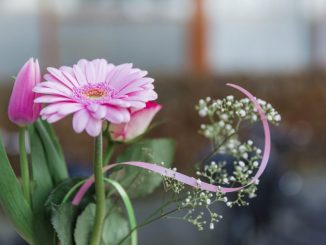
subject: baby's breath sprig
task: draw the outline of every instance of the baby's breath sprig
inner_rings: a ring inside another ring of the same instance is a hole
[[[204,124],[201,124],[199,132],[202,135],[212,141],[214,148],[224,143],[234,145],[238,144],[237,135],[241,122],[246,121],[253,123],[259,121],[259,116],[257,110],[248,98],[237,100],[231,95],[230,95],[223,99],[212,100],[209,96],[205,99],[200,99],[198,104],[195,107],[200,117],[208,118],[208,123]],[[256,99],[261,106],[269,122],[273,124],[277,124],[280,122],[281,118],[280,114],[273,108],[271,104],[261,99]]]
[[[199,163],[203,168],[196,171],[198,188],[190,188],[170,177],[162,176],[163,182],[164,190],[170,194],[168,199],[162,205],[162,206],[151,214],[140,227],[163,218],[181,219],[192,224],[200,230],[207,228],[214,229],[216,224],[223,218],[222,215],[216,212],[214,207],[219,203],[231,208],[237,206],[245,206],[249,205],[249,200],[255,197],[259,180],[251,183],[254,176],[259,166],[259,163],[262,158],[262,150],[255,146],[252,140],[241,142],[238,136],[241,124],[246,121],[250,123],[256,123],[259,119],[258,113],[248,98],[237,100],[231,95],[223,99],[213,100],[209,97],[205,99],[201,99],[196,107],[200,116],[208,119],[206,124],[201,124],[199,133],[210,140],[212,144],[212,152]],[[200,186],[203,181],[219,186],[230,187],[246,186],[246,187],[231,195],[221,192],[220,188],[214,193],[201,190]],[[276,125],[280,122],[281,118],[280,114],[268,103],[258,98],[258,102],[261,106],[269,122]],[[220,155],[227,156],[228,160],[212,160],[213,157]],[[185,211],[180,215],[175,214],[180,211]],[[171,169],[176,172],[176,168]]]
[[[215,212],[213,206],[219,203],[223,204],[230,208],[236,206],[245,206],[249,205],[248,199],[256,197],[257,186],[259,181],[250,184],[254,175],[259,167],[259,162],[262,157],[262,151],[254,145],[253,141],[249,140],[243,143],[239,139],[238,134],[242,122],[256,123],[259,119],[258,112],[249,99],[245,98],[237,100],[231,95],[223,99],[212,100],[209,96],[205,99],[201,99],[196,107],[200,117],[207,118],[207,123],[200,126],[199,133],[210,140],[212,143],[212,152],[206,158],[201,161],[202,170],[197,170],[196,174],[198,178],[197,183],[199,188],[203,181],[220,186],[234,187],[248,185],[240,190],[234,195],[228,195],[218,190],[215,194],[196,188],[189,189],[172,178],[167,177],[163,177],[164,189],[167,191],[172,192],[171,199],[168,203],[174,205],[174,209],[167,212],[162,211],[160,217],[181,219],[189,222],[202,231],[206,226],[213,230],[216,223],[222,219],[222,215]],[[261,106],[269,122],[276,125],[280,122],[281,118],[280,114],[268,103],[258,98],[258,102]],[[225,155],[232,160],[224,161],[210,161],[214,156],[219,154]],[[176,212],[186,209],[186,213],[182,216],[171,216]],[[169,207],[165,203],[164,208]]]

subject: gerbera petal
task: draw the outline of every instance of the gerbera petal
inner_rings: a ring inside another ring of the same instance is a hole
[[[78,65],[74,65],[73,68],[74,73],[78,83],[81,85],[86,85],[87,83],[86,77],[85,77],[84,73]]]
[[[128,74],[129,76],[132,66],[131,62],[126,64],[123,64],[116,67],[114,68],[115,72],[110,73],[106,79],[109,84],[114,88],[119,91],[125,84],[126,83],[124,79]]]
[[[82,109],[75,113],[74,112],[73,119],[73,129],[76,131],[74,132],[80,133],[85,129],[88,123],[90,117],[88,112],[87,111]]]
[[[140,88],[145,85],[154,81],[155,80],[151,78],[143,77],[148,73],[145,71],[141,71],[141,70],[136,73],[133,73],[123,79],[124,81],[124,86],[119,89],[118,96],[132,92],[139,91]]]
[[[95,69],[93,63],[94,62],[88,62],[85,66],[85,70],[86,76],[88,83],[98,83],[97,78],[95,73]]]
[[[76,79],[74,73],[73,68],[67,66],[64,66],[60,67],[60,69],[61,70],[63,75],[72,83],[74,87],[78,87],[79,85],[79,84]]]
[[[101,132],[102,126],[102,121],[97,119],[92,118],[94,117],[89,117],[89,118],[88,122],[86,126],[86,130],[89,135],[94,137],[98,136]]]
[[[140,109],[145,108],[146,104],[145,102],[139,101],[135,101],[129,100],[131,101],[127,101],[130,103],[130,107],[134,108],[135,109]]]
[[[96,119],[103,119],[106,115],[107,111],[106,106],[98,104],[94,104],[94,103],[90,105],[89,104],[87,108],[92,114],[92,116]]]
[[[47,95],[43,95],[45,96],[40,96],[35,99],[34,102],[35,103],[47,103],[62,102],[66,102],[71,101],[71,99],[66,97],[60,96],[55,96]]]
[[[70,81],[70,80],[65,77],[60,70],[59,70],[55,68],[50,67],[47,69],[50,74],[54,77],[56,78],[62,83],[66,86],[70,88],[74,87],[73,86],[73,85]]]
[[[42,117],[44,115],[49,115],[57,112],[60,107],[66,105],[66,103],[54,103],[56,104],[51,104],[43,108],[40,113],[41,113]]]
[[[39,84],[39,86],[44,87],[50,88],[66,93],[68,95],[72,93],[72,90],[61,83],[55,82],[45,81],[47,82],[43,82]]]
[[[59,113],[55,113],[53,114],[48,116],[46,120],[48,121],[46,122],[53,123],[54,123],[60,120],[65,117],[65,115],[57,114]]]
[[[68,103],[64,106],[62,106],[58,109],[58,113],[64,115],[68,115],[75,112],[80,110],[84,108],[84,106],[80,104],[74,103]]]
[[[149,84],[144,85],[141,87],[147,90],[150,90],[155,88],[153,84],[149,83]]]
[[[69,98],[69,94],[66,93],[58,90],[55,90],[53,89],[40,86],[36,86],[35,88],[34,86],[33,92],[35,92],[41,94],[57,95],[61,95],[66,97],[67,95]]]
[[[124,107],[126,108],[131,106],[131,102],[130,104],[129,102],[124,100],[125,99],[114,99],[114,98],[110,100],[107,104],[109,104],[115,106],[119,106]]]
[[[96,80],[100,83],[105,82],[105,77],[106,79],[108,65],[106,60],[104,59],[97,59],[94,61],[94,65],[96,72]]]
[[[87,64],[89,61],[85,59],[80,59],[77,63],[77,67],[78,65],[83,73],[84,75],[85,73],[85,68]]]
[[[156,100],[158,97],[157,93],[155,91],[151,90],[142,90],[144,91],[135,92],[128,94],[128,98],[125,99],[130,100],[128,99],[132,100],[149,101]]]
[[[118,123],[124,123],[129,121],[130,119],[130,113],[127,109],[115,107],[107,106],[106,109],[107,109],[107,113],[105,117],[109,122],[120,124]]]

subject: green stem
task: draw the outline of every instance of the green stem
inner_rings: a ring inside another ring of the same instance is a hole
[[[62,204],[66,203],[67,201],[76,190],[88,180],[81,180],[81,181],[74,185],[68,192],[64,197],[61,203]]]
[[[128,218],[129,220],[131,233],[128,233],[128,237],[131,236],[131,245],[137,245],[137,232],[136,227],[137,227],[135,215],[133,207],[130,199],[127,193],[123,187],[117,182],[108,178],[105,178],[105,182],[106,181],[112,185],[114,186],[114,187],[118,192],[124,204],[127,211]]]
[[[31,205],[30,188],[30,177],[28,159],[26,149],[25,141],[26,129],[25,127],[21,127],[19,131],[19,140],[20,160],[20,164],[22,183],[22,189],[24,196],[29,204]]]
[[[115,143],[113,141],[109,140],[107,149],[104,155],[103,162],[103,166],[104,166],[108,165],[114,151],[115,147]]]
[[[99,245],[101,241],[103,225],[105,217],[105,189],[104,178],[102,170],[103,154],[103,141],[102,134],[101,134],[95,138],[94,157],[94,169],[95,183],[96,205],[96,209],[94,227],[91,238],[91,245]]]

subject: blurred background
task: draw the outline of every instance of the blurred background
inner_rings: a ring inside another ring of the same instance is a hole
[[[104,58],[115,64],[133,62],[135,66],[148,71],[156,80],[155,84],[160,96],[159,101],[165,107],[158,119],[167,119],[167,123],[154,131],[155,136],[174,137],[177,142],[176,167],[185,173],[193,174],[193,164],[208,147],[208,142],[196,133],[201,122],[193,108],[199,99],[208,96],[218,98],[229,94],[242,95],[224,85],[228,82],[238,83],[259,97],[272,103],[283,117],[281,126],[272,129],[273,149],[270,164],[262,179],[257,198],[252,201],[250,207],[221,210],[225,219],[213,230],[199,232],[191,225],[181,221],[163,220],[140,230],[140,245],[185,244],[189,245],[236,244],[326,244],[326,174],[325,169],[326,151],[326,0],[100,0],[24,0],[0,0],[0,128],[11,159],[17,166],[17,128],[9,123],[7,117],[7,107],[14,76],[29,57],[39,58],[43,71],[49,66],[71,65],[81,58]],[[71,168],[85,174],[90,172],[92,141],[85,134],[77,135],[72,132],[71,118],[55,124]],[[23,244],[17,237],[4,217],[0,214],[0,244]],[[149,211],[159,205],[159,192],[146,199],[136,201],[137,217],[141,220]],[[258,126],[250,131],[248,137],[260,139],[261,132]]]

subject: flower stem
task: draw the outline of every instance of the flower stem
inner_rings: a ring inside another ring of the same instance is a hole
[[[91,245],[99,245],[101,241],[103,225],[105,217],[105,189],[104,178],[102,170],[103,154],[103,143],[102,134],[101,134],[95,138],[94,157],[94,169],[95,183],[96,205],[96,209],[94,227],[91,238]]]
[[[22,189],[24,196],[29,204],[30,205],[31,205],[30,188],[30,177],[28,159],[26,150],[25,139],[26,129],[25,127],[21,127],[19,130],[19,140],[20,160],[20,166],[22,182]]]
[[[104,155],[103,162],[103,166],[109,165],[109,162],[111,158],[115,148],[115,144],[114,142],[109,140],[108,142],[108,146],[106,151]]]

